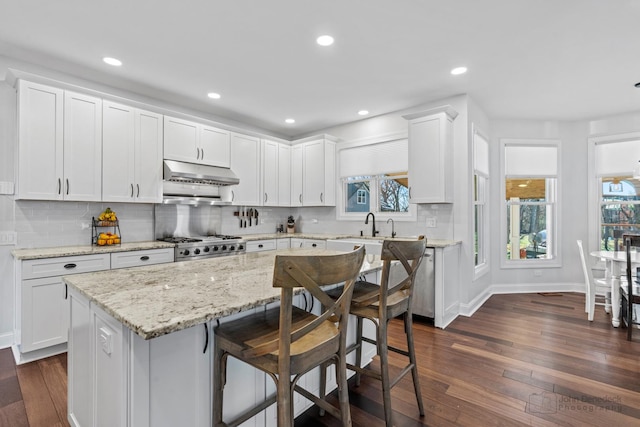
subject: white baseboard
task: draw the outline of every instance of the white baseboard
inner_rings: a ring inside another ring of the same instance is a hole
[[[512,284],[495,284],[490,286],[483,292],[467,304],[460,304],[459,314],[468,317],[472,316],[492,295],[497,294],[539,293],[540,292],[569,292],[584,293],[584,283],[521,283],[516,285]]]
[[[0,334],[0,349],[8,348],[12,346],[14,342],[14,336],[13,332],[6,332],[8,333]]]

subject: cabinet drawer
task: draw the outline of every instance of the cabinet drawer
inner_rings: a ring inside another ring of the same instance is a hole
[[[22,279],[31,279],[66,275],[105,270],[109,270],[111,263],[110,254],[101,254],[97,255],[87,255],[63,257],[28,260],[22,261]]]
[[[174,249],[168,248],[164,249],[159,249],[135,251],[112,253],[111,256],[111,268],[114,269],[139,266],[174,262]]]
[[[250,241],[246,243],[246,252],[255,252],[271,250],[276,250],[276,240],[261,240],[259,241]]]

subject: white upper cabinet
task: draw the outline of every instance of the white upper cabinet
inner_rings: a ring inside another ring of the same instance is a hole
[[[18,136],[19,140],[18,153],[18,199],[95,201],[99,201],[101,197],[101,150],[102,114],[101,99],[20,80],[18,84]]]
[[[102,174],[102,100],[96,97],[65,91],[64,108],[64,150],[63,154],[64,170],[64,200],[93,201],[101,200]]]
[[[409,194],[411,203],[453,203],[453,120],[459,115],[450,105],[426,111],[403,116],[409,123],[409,143],[408,147],[409,161]]]
[[[289,145],[268,140],[263,140],[262,170],[263,170],[262,182],[263,188],[263,197],[262,204],[265,206],[290,206],[290,189],[291,191],[290,164],[291,148]]]
[[[103,163],[102,172],[103,191],[102,196],[103,201],[158,203],[162,200],[161,190],[162,170],[162,115],[107,101],[103,102]]]
[[[198,123],[176,118],[164,116],[164,158],[173,160],[224,167],[230,167],[230,132]]]
[[[292,146],[291,167],[291,206],[335,206],[335,181],[336,177],[335,164],[335,142],[324,137]]]
[[[261,180],[261,140],[256,137],[233,133],[231,135],[231,169],[239,178],[239,184],[233,186],[225,187],[225,191],[230,191],[230,199],[234,205],[239,205],[258,206],[262,205]]]
[[[17,199],[62,200],[63,156],[63,115],[64,91],[43,85],[19,80],[18,85],[18,172]]]

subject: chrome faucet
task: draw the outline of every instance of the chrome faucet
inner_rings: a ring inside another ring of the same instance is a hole
[[[387,225],[390,221],[392,225],[392,230],[391,237],[394,238],[396,234],[394,230],[394,220],[391,218],[390,217],[387,221]]]
[[[372,218],[372,237],[376,237],[376,235],[378,232],[377,230],[376,232],[375,221],[375,215],[371,212],[369,212],[366,217],[365,221],[365,225],[368,224],[369,218],[370,215]]]

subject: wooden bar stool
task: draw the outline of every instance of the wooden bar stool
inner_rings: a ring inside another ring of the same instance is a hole
[[[392,426],[391,390],[407,373],[411,372],[420,416],[424,416],[424,408],[420,389],[418,372],[416,361],[412,325],[412,295],[416,273],[424,255],[426,244],[425,236],[421,236],[416,240],[384,240],[382,248],[381,257],[383,265],[380,285],[360,281],[356,283],[349,312],[357,317],[356,343],[347,349],[347,354],[356,350],[356,365],[347,364],[347,368],[356,372],[356,386],[360,385],[360,375],[366,375],[381,381],[386,425]],[[407,340],[407,350],[388,345],[387,327],[390,320],[402,314],[404,321],[404,328]],[[380,363],[380,372],[361,367],[363,342],[375,344]],[[408,357],[408,363],[395,378],[390,378],[388,355],[388,350]],[[370,319],[376,327],[376,341],[363,336],[363,319]],[[400,263],[404,269],[403,274],[394,274],[390,281],[391,266],[394,261]],[[320,397],[324,397],[326,382],[326,369],[321,369]],[[337,293],[333,296],[338,298],[340,289],[336,289]]]
[[[341,420],[343,426],[351,426],[346,374],[346,333],[349,308],[355,282],[361,268],[364,257],[364,245],[351,252],[335,255],[278,255],[275,260],[273,286],[281,288],[281,306],[223,324],[215,329],[214,384],[214,401],[213,416],[214,426],[237,426],[277,401],[277,423],[279,427],[293,427],[293,394],[294,390]],[[226,360],[229,355],[269,374],[276,384],[276,396],[251,409],[232,421],[224,423],[222,419],[224,385],[226,381]],[[301,376],[315,367],[335,362],[339,396],[340,410],[295,384]],[[323,311],[317,316],[293,306],[294,288],[303,287],[322,303]],[[320,287],[343,283],[339,297],[335,300],[330,298]]]

